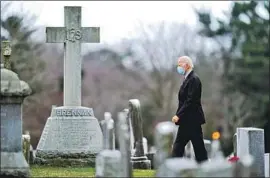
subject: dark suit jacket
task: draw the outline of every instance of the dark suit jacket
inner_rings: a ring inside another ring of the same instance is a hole
[[[195,125],[201,125],[205,123],[205,119],[204,114],[201,103],[201,99],[202,87],[201,82],[199,78],[194,72],[195,71],[191,71],[190,73],[184,81],[180,88],[178,95],[179,104],[178,107],[176,114],[179,118],[179,121],[174,124],[178,125],[182,124]]]

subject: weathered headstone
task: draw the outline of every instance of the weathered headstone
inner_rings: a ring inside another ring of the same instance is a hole
[[[143,145],[143,136],[142,119],[140,107],[140,103],[138,99],[133,99],[129,100],[129,112],[132,123],[132,125],[134,133],[135,143],[134,148],[135,146],[135,151],[134,156],[133,154],[131,158],[132,162],[132,165],[134,169],[151,169],[151,163],[148,159],[144,152]]]
[[[1,59],[5,69],[11,70],[11,61],[10,59],[12,50],[11,48],[10,41],[2,41],[1,44],[2,49],[2,53],[3,59],[1,56]]]
[[[134,155],[135,153],[135,149],[134,145],[135,145],[134,135],[133,128],[132,124],[131,119],[129,116],[129,114],[127,117],[127,118],[130,131],[130,140],[131,144],[130,142],[131,150],[131,155]],[[148,143],[147,138],[143,137],[143,146],[144,152],[147,156],[148,152]],[[129,113],[129,110],[128,109],[124,109],[124,112],[128,114]]]
[[[236,132],[233,136],[233,150],[234,156],[237,156],[237,134]]]
[[[219,140],[220,136],[219,133],[213,133],[212,138],[213,136],[213,140],[211,144],[211,152],[209,156],[210,160],[202,162],[199,167],[198,172],[197,170],[197,175],[203,177],[232,177],[233,175],[233,166],[225,158],[222,152]]]
[[[130,135],[128,127],[127,119],[127,113],[125,112],[120,112],[119,114],[118,112],[117,131],[117,140],[119,144],[121,155],[122,163],[122,167],[121,171],[122,177],[132,177],[132,168],[131,159],[130,140]]]
[[[149,153],[156,153],[156,147],[155,146],[151,146],[149,150]]]
[[[163,161],[165,162],[160,166],[158,170],[157,169],[156,177],[195,177],[197,174],[197,169],[198,167],[196,161],[192,159],[184,158],[169,158]]]
[[[193,146],[190,140],[185,147],[184,157],[191,158],[193,159],[194,157],[194,151]]]
[[[114,124],[114,120],[112,118],[111,113],[107,112],[105,112],[104,116],[105,120],[104,118],[105,123],[104,126],[104,130],[103,135],[104,135],[103,139],[105,140],[104,143],[104,149],[108,149],[112,150],[115,149],[115,139]]]
[[[160,124],[159,122],[155,128],[155,138],[154,136],[155,141],[156,153],[154,157],[154,168],[157,169],[158,169],[160,165],[164,162],[164,160],[170,157],[172,152],[172,147],[174,140],[174,130],[175,128],[173,123],[169,122],[161,122]]]
[[[34,164],[35,158],[36,157],[35,154],[36,150],[33,149],[32,145],[30,145],[30,149],[29,162],[30,166],[32,164]]]
[[[268,153],[266,153],[265,156],[264,160],[265,162],[265,177],[270,177],[270,154]]]
[[[211,159],[211,161],[205,162],[201,164],[197,172],[198,177],[233,177],[233,168],[232,164],[231,164],[225,159]]]
[[[210,154],[211,150],[211,141],[206,139],[204,139],[204,143],[208,156]]]
[[[120,151],[116,150],[103,150],[97,155],[96,159],[96,163],[95,170],[96,177],[121,177],[122,175],[121,169],[122,169],[121,155]]]
[[[31,147],[30,140],[30,135],[28,131],[27,133],[26,133],[23,135],[22,135],[23,151],[25,158],[29,165],[30,161],[30,145]]]
[[[135,153],[135,149],[134,145],[135,145],[134,135],[133,128],[132,124],[131,119],[129,116],[129,114],[127,117],[127,118],[130,131],[130,141],[131,153],[132,157]],[[143,137],[143,144],[144,154],[148,154],[148,143],[147,138]],[[125,109],[124,112],[126,112],[128,114],[129,110],[127,109]]]
[[[147,158],[151,161],[151,169],[154,169],[154,159],[156,152],[156,150],[154,146],[151,146],[148,153],[146,154]]]
[[[123,111],[127,116],[127,122],[130,135],[130,145],[131,155],[134,155],[135,151],[134,144],[135,146],[134,134],[133,130],[132,123],[129,112],[129,109],[124,109]]]
[[[122,160],[120,151],[116,150],[114,150],[115,148],[115,143],[114,126],[114,122],[109,112],[105,112],[104,115],[104,119],[102,123],[101,121],[101,126],[103,133],[103,146],[104,150],[103,150],[99,153],[98,154],[96,158],[96,177],[118,177],[122,175],[121,173],[122,165]]]
[[[100,126],[102,131],[103,137],[103,145],[102,143],[103,147],[104,148],[106,144],[105,141],[106,140],[105,137],[106,126],[105,119],[102,120],[100,122]],[[104,118],[105,118],[105,114],[104,113]]]
[[[48,119],[45,126],[37,147],[36,158],[37,163],[62,166],[73,165],[94,165],[96,154],[102,150],[103,136],[97,119],[96,119],[92,108],[82,107],[81,102],[81,43],[99,43],[99,28],[81,27],[81,7],[75,7],[64,7],[64,17],[65,27],[46,27],[46,41],[49,43],[64,43],[64,106],[53,108],[51,115]]]
[[[257,175],[255,176],[263,177],[264,175],[264,133],[263,129],[253,128],[237,128],[237,155],[241,160],[243,156],[250,154],[254,159],[255,166],[257,171]]]
[[[31,95],[31,90],[28,84],[18,78],[18,75],[10,70],[6,69],[2,63],[1,65],[1,96],[0,100],[1,108],[1,171],[0,176],[7,177],[29,177],[30,173],[29,166],[23,154],[22,145],[22,104],[25,97]],[[9,41],[4,41],[6,42],[2,42],[2,50],[5,62],[5,66],[10,67],[10,61],[8,60],[11,54],[11,47]],[[8,58],[6,61],[6,56]]]
[[[236,177],[253,177],[253,175],[256,175],[256,171],[254,166],[255,164],[254,165],[254,160],[252,156],[248,154],[249,155],[244,156],[239,160],[237,162],[233,163],[233,176]]]
[[[143,138],[143,145],[144,153],[147,154],[148,152],[148,142],[146,138],[144,136]]]

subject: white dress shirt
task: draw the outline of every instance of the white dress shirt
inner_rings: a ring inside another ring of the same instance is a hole
[[[190,71],[187,71],[184,77],[186,79],[192,70],[188,70]]]

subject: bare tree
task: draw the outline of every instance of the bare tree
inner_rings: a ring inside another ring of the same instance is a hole
[[[125,67],[128,68],[127,72],[132,76],[136,76],[143,84],[143,88],[139,90],[145,95],[147,95],[148,102],[156,108],[155,114],[159,121],[170,118],[175,111],[177,102],[176,96],[179,89],[181,80],[176,72],[177,58],[182,55],[187,55],[195,59],[195,63],[198,63],[197,58],[205,58],[203,46],[204,47],[202,39],[190,27],[184,24],[172,23],[167,23],[163,22],[163,23],[152,25],[145,25],[141,24],[138,38],[134,40],[126,41],[125,45],[129,45],[133,55],[131,59],[132,64]]]

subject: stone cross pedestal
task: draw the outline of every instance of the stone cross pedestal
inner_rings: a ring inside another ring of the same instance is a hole
[[[53,107],[51,114],[47,121],[37,147],[36,156],[36,163],[60,166],[79,165],[81,166],[86,165],[95,165],[95,155],[102,150],[103,136],[98,121],[94,115],[93,108],[81,107],[81,43],[99,43],[99,28],[81,27],[81,7],[71,7],[64,7],[64,17],[65,27],[46,27],[46,41],[49,43],[64,43],[64,106],[58,107]]]
[[[263,129],[253,128],[237,128],[237,155],[241,160],[244,156],[249,155],[253,156],[255,169],[257,170],[257,175],[255,176],[264,177],[264,131]]]
[[[135,143],[134,147],[132,148],[135,148],[135,152],[133,156],[131,157],[132,163],[134,169],[151,169],[151,163],[148,159],[144,152],[143,143],[143,136],[142,119],[140,107],[140,103],[138,99],[133,99],[129,100],[129,112],[131,120],[134,133]]]
[[[19,177],[17,178],[25,177],[29,177],[30,173],[29,166],[23,154],[22,147],[22,104],[25,97],[31,95],[31,90],[28,84],[23,81],[19,79],[17,74],[5,68],[4,69],[4,65],[1,65],[1,96],[0,100],[1,108],[1,165],[1,171],[0,176],[7,177]],[[11,56],[11,47],[9,42],[5,42],[3,51],[5,56]],[[10,62],[6,60],[5,65],[10,67]]]

